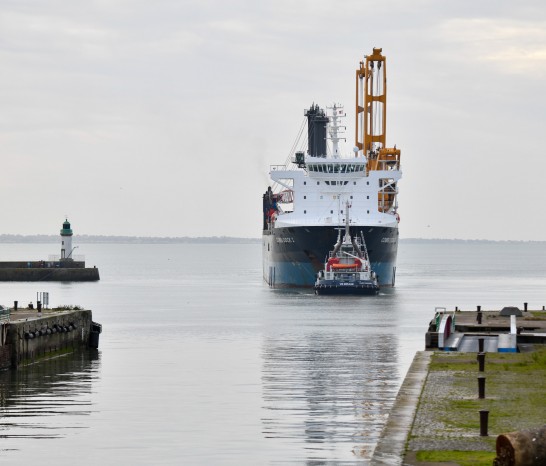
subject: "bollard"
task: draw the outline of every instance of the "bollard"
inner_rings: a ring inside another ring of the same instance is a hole
[[[18,301],[14,301],[14,311],[17,311],[18,307]]]
[[[484,372],[485,358],[485,353],[481,352],[477,354],[477,357],[479,366],[479,370],[480,372]]]
[[[478,381],[479,399],[484,399],[485,397],[485,381],[486,377],[484,376],[478,376]]]
[[[484,338],[479,338],[478,341],[478,351],[479,353],[483,353],[484,351]]]
[[[526,302],[524,302],[524,311],[527,312],[528,310],[528,303]]]
[[[98,349],[99,343],[99,338],[101,331],[102,333],[102,325],[92,321],[91,325],[89,337],[88,345],[93,348]]]
[[[42,309],[42,305],[41,301],[37,301],[37,309],[39,313],[40,313]]]
[[[479,411],[480,417],[480,436],[488,436],[488,417],[489,411],[487,410],[481,410]]]
[[[455,312],[458,312],[458,306],[455,307]]]

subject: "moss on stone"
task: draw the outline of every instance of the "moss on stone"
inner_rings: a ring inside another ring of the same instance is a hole
[[[439,463],[444,462],[459,464],[461,466],[491,466],[492,463],[495,457],[495,453],[484,451],[464,451],[451,450],[447,451],[418,451],[416,457],[418,461]]]
[[[495,453],[495,439],[499,434],[543,425],[546,414],[544,391],[546,384],[546,347],[536,345],[536,351],[529,353],[490,353],[486,355],[485,372],[479,372],[475,353],[435,353],[432,358],[426,385],[422,392],[412,430],[408,438],[408,450],[417,453],[417,461],[449,462],[453,464],[468,465],[492,464]],[[480,437],[479,410],[489,410],[488,437]],[[477,376],[486,376],[485,399],[479,399]],[[473,456],[477,452],[485,455],[483,460]]]

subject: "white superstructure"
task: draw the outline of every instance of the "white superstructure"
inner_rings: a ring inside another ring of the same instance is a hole
[[[348,201],[352,206],[350,222],[355,225],[380,226],[396,226],[398,221],[396,196],[398,192],[397,184],[402,174],[398,163],[384,162],[378,170],[368,170],[368,161],[361,151],[356,156],[342,155],[339,144],[340,138],[340,121],[345,115],[342,107],[337,104],[332,107],[333,115],[329,116],[328,133],[332,142],[332,152],[324,157],[305,156],[304,163],[298,163],[295,158],[285,166],[270,166],[270,178],[279,185],[275,191],[283,191],[279,201],[279,209],[272,220],[272,227],[305,226],[322,226],[343,225],[345,221],[345,205]]]

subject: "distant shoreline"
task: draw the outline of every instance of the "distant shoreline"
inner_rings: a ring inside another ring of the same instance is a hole
[[[430,244],[434,243],[439,244],[486,244],[503,244],[507,243],[512,244],[546,244],[546,241],[530,240],[494,240],[472,239],[450,239],[432,238],[428,239],[422,238],[404,238],[400,239],[400,243],[405,244]]]
[[[256,238],[244,238],[220,236],[206,237],[148,237],[126,236],[80,235],[73,235],[76,242],[83,244],[97,243],[128,244],[185,244],[183,243],[201,244],[237,244],[260,243],[262,239]],[[0,237],[0,243],[55,243],[59,242],[59,235],[20,235],[2,234]]]
[[[84,244],[88,243],[135,244],[256,244],[261,242],[261,238],[246,238],[222,236],[202,237],[151,237],[129,236],[84,235],[83,235],[74,235],[76,242]],[[418,238],[404,238],[400,239],[400,244],[473,244],[477,243],[488,244],[508,243],[515,244],[546,244],[546,241],[516,240],[486,240],[474,239],[470,240],[458,239],[448,239],[436,238],[432,239]],[[25,235],[3,234],[0,237],[0,243],[56,243],[60,240],[58,235]]]

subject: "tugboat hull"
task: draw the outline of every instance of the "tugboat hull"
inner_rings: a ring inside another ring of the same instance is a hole
[[[379,291],[379,286],[376,284],[371,282],[367,283],[357,283],[330,282],[326,283],[316,284],[314,288],[316,294],[321,295],[376,295]]]

